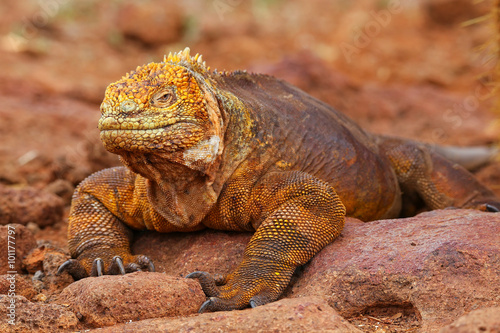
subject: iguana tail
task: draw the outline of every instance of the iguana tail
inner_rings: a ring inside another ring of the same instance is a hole
[[[500,157],[500,148],[496,147],[482,146],[462,147],[456,146],[443,146],[432,144],[424,144],[432,150],[449,160],[460,165],[470,171],[475,170],[482,166],[495,160]]]

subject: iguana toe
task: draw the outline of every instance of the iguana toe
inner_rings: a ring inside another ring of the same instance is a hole
[[[104,267],[104,263],[102,259],[101,258],[97,258],[93,260],[92,265],[90,276],[102,276],[103,274]]]
[[[126,273],[122,258],[120,256],[117,256],[113,257],[111,265],[109,269],[110,274],[114,275],[118,275],[119,274],[123,275]]]
[[[138,271],[147,270],[151,272],[155,271],[154,265],[151,259],[143,255],[127,255],[123,256],[115,255],[111,259],[98,257],[96,258],[83,257],[78,259],[70,259],[63,263],[58,269],[57,274],[60,274],[65,271],[72,275],[75,280],[77,280],[91,276],[93,277],[105,275],[123,275],[127,273]]]
[[[195,271],[187,275],[186,278],[197,279],[198,279],[203,291],[207,297],[218,296],[220,293],[219,289],[218,289],[216,281],[213,276],[206,272],[199,271]]]
[[[221,311],[229,311],[241,308],[235,305],[238,303],[238,300],[230,299],[223,299],[216,297],[210,297],[208,300],[203,303],[198,311],[198,313],[210,312]]]
[[[211,312],[218,311],[229,311],[233,310],[240,309],[250,306],[252,308],[269,303],[277,299],[277,295],[267,290],[258,295],[251,297],[249,301],[245,301],[248,299],[248,293],[240,291],[232,297],[227,299],[223,298],[229,294],[235,294],[231,291],[226,293],[221,291],[220,297],[211,297],[203,303],[197,313]]]
[[[139,267],[140,268],[146,269],[151,272],[155,272],[155,267],[153,261],[148,257],[144,255],[139,255],[135,256],[135,261]]]
[[[500,212],[500,205],[487,204],[485,205],[486,211],[491,212]]]
[[[496,213],[500,212],[500,202],[496,200],[484,199],[486,200],[474,201],[470,204],[465,206],[465,208],[470,208],[475,209],[486,212],[491,212]]]
[[[79,261],[75,259],[69,259],[64,262],[64,263],[60,265],[57,271],[56,275],[60,275],[64,272],[68,272],[75,280],[78,280],[89,276],[83,265],[81,265]]]

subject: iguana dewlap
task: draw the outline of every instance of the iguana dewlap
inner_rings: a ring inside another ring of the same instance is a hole
[[[125,166],[107,169],[90,176],[79,185],[74,195],[69,220],[69,247],[72,258],[61,266],[60,271],[66,270],[77,279],[89,276],[124,273],[146,268],[153,270],[154,266],[146,256],[130,254],[131,231],[145,229],[163,232],[200,230],[206,227],[223,230],[249,230],[255,232],[246,249],[241,264],[228,276],[214,278],[206,272],[195,272],[188,276],[198,278],[209,299],[200,310],[228,310],[260,305],[276,300],[286,287],[296,267],[304,264],[341,233],[346,214],[366,221],[399,217],[405,198],[419,197],[431,209],[453,206],[498,211],[498,199],[466,171],[416,143],[400,139],[378,137],[365,132],[351,120],[331,107],[287,83],[267,75],[249,74],[245,72],[221,73],[209,70],[198,55],[191,57],[187,50],[167,57],[163,61],[139,67],[108,87],[101,108],[102,116],[99,122],[101,139],[106,149],[120,156]]]

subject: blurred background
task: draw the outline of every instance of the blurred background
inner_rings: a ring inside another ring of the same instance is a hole
[[[441,144],[474,145],[494,144],[499,137],[494,126],[493,70],[496,64],[496,29],[491,14],[495,1],[451,0],[286,0],[198,0],[176,1],[145,0],[139,1],[7,0],[0,3],[0,184],[33,186],[48,189],[68,199],[74,186],[91,172],[119,163],[116,157],[105,152],[100,144],[97,126],[99,108],[106,86],[137,66],[153,61],[161,61],[164,54],[189,46],[193,54],[200,53],[209,66],[221,70],[246,69],[253,72],[267,73],[288,81],[337,108],[372,132],[403,136]],[[478,176],[492,187],[499,190],[500,166],[493,164],[478,171]]]

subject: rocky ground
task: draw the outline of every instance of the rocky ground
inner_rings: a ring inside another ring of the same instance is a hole
[[[413,138],[432,143],[460,145],[491,145],[499,141],[491,73],[496,61],[490,44],[494,39],[493,27],[487,20],[473,25],[463,24],[489,13],[493,1],[474,3],[464,0],[338,1],[316,0],[304,2],[298,0],[212,1],[108,1],[8,1],[0,3],[0,254],[0,332],[67,332],[89,330],[99,332],[267,331],[398,332],[500,332],[500,215],[462,210],[426,212],[411,218],[363,223],[350,218],[341,236],[296,273],[281,300],[252,310],[199,314],[195,312],[205,299],[198,282],[181,278],[195,269],[227,274],[239,261],[251,234],[205,231],[188,234],[139,234],[132,250],[152,257],[158,272],[84,279],[75,283],[69,275],[55,276],[56,268],[68,258],[66,239],[68,208],[75,185],[91,173],[120,162],[102,148],[96,126],[99,115],[99,106],[106,85],[140,64],[162,59],[163,54],[190,46],[193,52],[200,52],[212,68],[231,70],[241,68],[278,76],[336,107],[370,131]],[[493,161],[473,172],[500,195],[500,163]],[[12,299],[15,303],[15,325],[8,324]],[[8,249],[9,232],[15,239],[15,254]],[[15,282],[7,272],[16,270]]]

